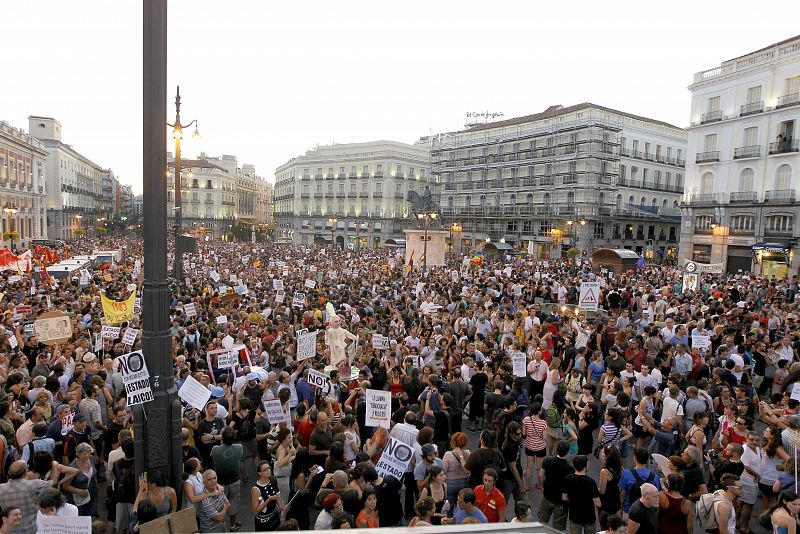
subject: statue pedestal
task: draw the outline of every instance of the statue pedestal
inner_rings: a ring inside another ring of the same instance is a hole
[[[449,232],[440,230],[429,230],[427,232],[427,266],[445,266],[446,242]],[[421,269],[425,252],[425,233],[424,229],[408,229],[404,231],[406,236],[405,265],[407,265],[413,251],[414,269]]]

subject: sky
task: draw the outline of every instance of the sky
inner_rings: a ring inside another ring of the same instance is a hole
[[[237,154],[240,164],[253,162],[259,175],[274,182],[274,168],[318,145],[386,139],[412,143],[424,135],[463,129],[467,112],[499,112],[508,118],[540,112],[552,104],[571,105],[586,101],[682,126],[688,125],[692,74],[800,33],[800,2],[765,0],[758,2],[703,0],[642,1],[450,0],[173,0],[169,1],[168,119],[173,119],[175,86],[181,86],[183,122],[198,119],[202,139],[183,146],[183,156]],[[62,140],[142,193],[142,2],[134,0],[3,0],[5,74],[0,100],[0,119],[27,130],[29,115],[52,116],[62,123]]]

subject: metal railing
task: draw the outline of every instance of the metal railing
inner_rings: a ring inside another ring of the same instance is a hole
[[[762,112],[764,109],[764,101],[759,101],[750,103],[740,106],[740,116],[744,116],[748,115]]]
[[[796,191],[792,189],[786,189],[784,190],[770,190],[765,192],[765,202],[795,202]]]
[[[779,97],[777,102],[776,109],[787,107],[800,104],[800,93],[794,93]]]
[[[719,151],[708,151],[706,152],[697,153],[696,158],[696,163],[719,162]]]
[[[730,203],[749,203],[757,201],[757,193],[754,191],[747,191],[743,192],[730,192]]]
[[[800,143],[796,140],[781,140],[783,141],[774,142],[769,144],[769,154],[771,155],[785,153],[796,152],[800,151]]]
[[[738,147],[734,149],[734,159],[750,158],[755,157],[761,157],[761,145],[753,145],[751,146]]]
[[[721,110],[714,110],[716,111],[711,111],[707,113],[702,114],[701,119],[701,124],[704,124],[712,122],[721,121],[722,119],[722,114]]]
[[[691,195],[690,200],[690,204],[695,205],[705,205],[716,204],[718,200],[716,194],[712,193],[708,194],[695,194]]]

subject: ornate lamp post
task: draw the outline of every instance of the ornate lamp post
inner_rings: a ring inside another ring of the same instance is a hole
[[[335,234],[336,226],[339,220],[335,217],[330,217],[328,220],[331,226],[332,247],[335,247]]]
[[[182,219],[182,187],[181,164],[181,141],[183,137],[183,128],[189,128],[193,123],[196,129],[191,137],[196,138],[200,136],[199,132],[197,128],[198,122],[196,119],[183,126],[180,121],[180,94],[178,85],[175,101],[176,113],[174,124],[166,124],[173,128],[173,138],[175,142],[175,154],[174,161],[175,183],[174,209],[175,217],[174,235],[175,241],[175,256],[174,260],[173,273],[179,293],[182,280],[182,252],[179,241],[181,233]]]
[[[13,219],[13,215],[17,213],[18,209],[13,205],[7,202],[3,210],[8,216],[8,234],[10,238],[11,250],[14,253],[14,236]]]

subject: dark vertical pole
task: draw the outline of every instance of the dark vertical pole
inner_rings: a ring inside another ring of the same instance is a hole
[[[170,296],[167,281],[167,231],[166,158],[167,0],[143,0],[143,112],[144,248],[143,329],[142,348],[150,375],[155,400],[134,407],[136,456],[135,465],[137,473],[160,471],[166,474],[171,486],[181,493],[181,459],[180,424],[181,409],[173,378],[169,324],[169,308]]]
[[[423,257],[423,275],[426,276],[427,274],[427,261],[428,227],[428,214],[426,210],[425,214],[424,225],[424,234]]]
[[[182,281],[182,251],[179,244],[182,224],[182,188],[181,165],[181,137],[175,139],[175,150],[174,167],[175,173],[174,220],[175,224],[174,231],[174,237],[175,241],[174,250],[174,258],[173,275],[176,282],[177,292],[179,295]],[[175,127],[180,129],[180,95],[178,86],[175,100],[176,110]]]

